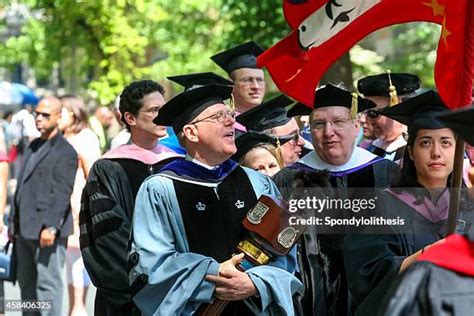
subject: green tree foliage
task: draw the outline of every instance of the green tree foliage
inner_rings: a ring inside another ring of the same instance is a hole
[[[360,45],[355,45],[350,51],[350,57],[353,67],[353,79],[358,80],[356,79],[361,78],[367,75],[371,75],[381,73],[385,70],[383,68],[380,64],[384,61],[384,57],[378,54],[374,50],[365,49]],[[356,87],[356,83],[354,81],[354,87]]]
[[[222,48],[228,48],[249,40],[254,40],[265,48],[268,48],[284,37],[289,33],[290,29],[285,20],[283,14],[282,5],[282,1],[276,0],[246,1],[236,0],[222,0],[221,14],[222,18],[229,22],[226,33],[222,35],[223,39]]]
[[[394,26],[393,35],[395,51],[393,55],[389,56],[381,63],[382,67],[389,68],[394,72],[407,72],[417,74],[422,80],[423,86],[428,87],[435,87],[433,70],[436,59],[436,51],[440,35],[441,26],[430,23],[407,23]]]
[[[11,36],[0,48],[0,67],[10,67],[19,63],[25,63],[32,67],[41,83],[50,81],[54,68],[58,69],[64,85],[70,90],[75,86],[96,94],[101,104],[108,104],[132,80],[150,77],[159,80],[171,75],[202,71],[213,71],[224,74],[209,58],[212,54],[252,39],[267,49],[288,34],[290,30],[284,18],[281,0],[242,1],[242,0],[104,0],[97,1],[79,0],[24,0],[20,3],[28,7],[30,16],[17,36]],[[340,75],[346,79],[352,77],[352,70],[358,75],[389,67],[392,71],[407,71],[419,74],[425,83],[432,84],[432,70],[439,30],[428,24],[395,26],[395,54],[384,59],[377,58],[365,49],[358,48],[351,55],[352,67],[345,67],[350,71]],[[11,5],[10,1],[0,0],[0,13]],[[340,66],[331,67],[332,78],[338,78],[337,70]],[[8,27],[3,20],[3,30]]]
[[[163,78],[167,76],[192,72],[215,71],[219,69],[209,58],[213,53],[217,52],[222,45],[222,36],[226,31],[226,21],[220,18],[220,0],[167,0],[149,4],[149,10],[156,10],[160,12],[159,16],[153,14],[153,22],[148,26],[151,39],[154,43],[154,52],[157,62],[153,64],[152,73],[154,78]]]
[[[54,66],[61,65],[62,76],[73,75],[82,78],[81,86],[87,84],[88,89],[97,93],[100,103],[106,104],[113,100],[129,81],[146,77],[157,77],[201,69],[212,64],[208,59],[209,51],[215,51],[220,44],[215,34],[222,34],[223,27],[218,18],[218,1],[204,0],[171,0],[149,1],[144,0],[94,1],[29,0],[24,2],[33,14],[23,27],[21,35],[9,38],[1,52],[0,65],[6,67],[22,62],[29,64],[35,71],[40,80],[49,78]]]
[[[53,66],[64,63],[71,67],[78,67],[74,74],[84,74],[86,80],[90,80],[88,88],[97,91],[100,101],[104,103],[110,102],[122,88],[124,84],[149,72],[144,52],[150,44],[147,33],[133,23],[144,16],[145,6],[143,1],[80,1],[31,0],[24,2],[29,8],[33,15],[23,27],[21,36],[12,37],[7,41],[6,45],[10,55],[21,52],[16,58],[2,60],[3,65],[20,61],[27,62],[36,72],[39,79],[45,79],[50,76]],[[60,71],[69,72],[67,68]]]

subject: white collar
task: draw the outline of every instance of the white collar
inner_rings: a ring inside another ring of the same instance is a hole
[[[220,165],[214,166],[210,166],[197,160],[193,158],[187,154],[185,159],[190,161],[209,170],[214,170],[218,168],[219,166]]]
[[[380,139],[376,139],[372,144],[372,146],[377,147],[382,149],[386,152],[389,153],[393,152],[402,147],[406,146],[407,143],[403,135],[400,135],[393,141],[387,145],[386,146],[386,142]]]
[[[340,166],[331,165],[323,161],[318,155],[316,151],[312,151],[299,160],[298,162],[306,165],[314,169],[321,170],[327,170],[331,172],[340,172],[349,170],[358,167],[371,161],[378,156],[375,155],[366,150],[356,146],[355,147],[352,154],[348,162]]]

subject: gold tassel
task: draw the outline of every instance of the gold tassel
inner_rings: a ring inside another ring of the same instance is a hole
[[[355,119],[357,118],[358,108],[358,94],[355,92],[353,92],[352,95],[352,99],[351,108],[350,113],[351,111],[351,119]]]
[[[389,81],[389,98],[390,96],[389,105],[390,107],[399,103],[400,103],[399,100],[397,93],[396,88],[392,83],[390,73],[391,75],[391,71],[389,70],[387,70],[388,77]]]

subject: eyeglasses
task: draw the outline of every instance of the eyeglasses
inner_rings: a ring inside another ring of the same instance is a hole
[[[40,116],[47,120],[49,120],[51,116],[51,113],[40,112],[38,111],[34,111],[34,114],[35,118]]]
[[[369,110],[365,111],[365,112],[369,118],[374,119],[378,118],[380,115],[379,111],[375,110]]]
[[[222,123],[227,119],[225,118],[229,118],[233,120],[235,119],[235,112],[233,111],[220,111],[208,117],[195,121],[189,124],[196,124],[202,122],[215,122]]]
[[[312,129],[317,131],[321,131],[325,129],[328,122],[331,126],[332,126],[334,130],[339,130],[345,127],[346,123],[350,121],[352,121],[352,119],[335,119],[337,120],[330,121],[320,120],[316,120],[311,122],[311,127]]]
[[[265,79],[261,77],[247,77],[243,78],[236,81],[240,83],[243,85],[250,85],[254,82],[255,82],[259,85],[264,85],[265,83]]]
[[[282,139],[287,139],[289,138],[288,142],[291,142],[292,144],[296,144],[301,137],[302,139],[302,137],[298,132],[294,132],[296,133],[293,133],[285,135],[277,136],[277,138]]]
[[[141,110],[138,112],[148,113],[154,116],[158,115],[160,108],[161,107],[154,107],[150,108],[146,110]]]
[[[290,142],[297,143],[300,138],[302,138],[302,136],[297,132],[293,134],[291,134],[289,135],[293,137],[290,140]]]

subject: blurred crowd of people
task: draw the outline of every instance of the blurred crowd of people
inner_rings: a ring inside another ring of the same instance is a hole
[[[61,106],[61,115],[57,122],[57,129],[72,146],[77,154],[78,164],[72,192],[70,198],[71,212],[74,224],[73,234],[68,237],[66,254],[67,282],[69,290],[70,313],[74,315],[85,315],[85,300],[90,281],[81,258],[79,242],[79,216],[81,195],[90,169],[95,161],[105,152],[112,148],[128,142],[130,137],[121,123],[118,108],[113,107],[99,107],[91,113],[81,97],[73,95],[64,95],[59,98]],[[0,138],[0,214],[2,219],[0,223],[0,231],[3,236],[2,241],[6,242],[6,231],[3,226],[8,222],[13,197],[18,183],[20,170],[25,163],[25,154],[34,140],[42,136],[35,121],[49,119],[38,112],[38,106],[41,112],[41,104],[26,104],[18,107],[18,110],[5,112],[1,121]],[[4,297],[2,286],[1,296]],[[120,133],[119,137],[115,137]]]

